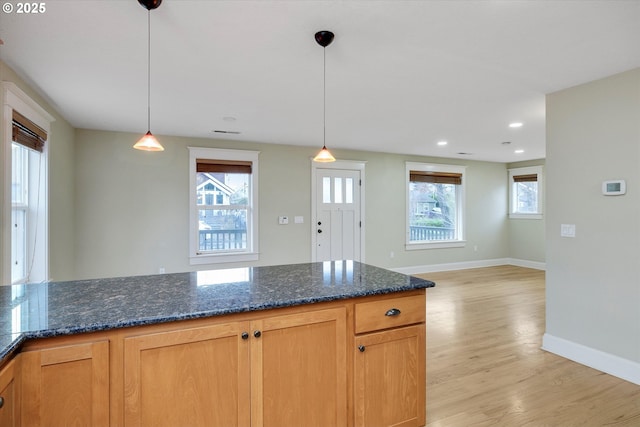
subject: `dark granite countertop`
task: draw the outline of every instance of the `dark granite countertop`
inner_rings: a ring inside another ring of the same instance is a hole
[[[188,319],[268,309],[433,287],[433,282],[353,261],[345,261],[200,271],[196,272],[139,276],[7,286],[0,286],[0,362],[10,355],[27,339],[48,337]]]

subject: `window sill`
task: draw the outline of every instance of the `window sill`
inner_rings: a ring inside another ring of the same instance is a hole
[[[223,263],[242,262],[255,261],[259,260],[259,253],[225,253],[223,254],[210,254],[194,255],[190,256],[190,265],[216,264]]]
[[[414,250],[437,249],[466,247],[466,241],[462,240],[458,240],[454,241],[443,241],[425,242],[421,242],[405,243],[405,249],[409,251]]]
[[[516,213],[512,213],[510,214],[509,215],[509,219],[524,219],[539,220],[543,218],[543,214],[530,214]]]

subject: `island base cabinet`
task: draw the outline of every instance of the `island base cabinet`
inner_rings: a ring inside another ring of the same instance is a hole
[[[17,400],[18,394],[15,377],[16,371],[16,359],[10,361],[7,365],[0,370],[0,426],[5,427],[16,427],[20,425],[19,416],[19,404]]]
[[[252,330],[260,332],[260,338],[252,340],[251,368],[252,376],[252,427],[308,427],[347,426],[347,369],[346,312],[344,307],[268,318],[252,323]]]
[[[238,322],[150,334],[126,338],[124,346],[125,388],[125,426],[166,426],[215,427],[250,426],[250,399],[249,347],[248,338],[243,338],[242,332],[248,331],[248,322]]]
[[[425,409],[426,359],[425,324],[411,326],[357,336],[355,340],[354,369],[354,406],[356,427],[376,427],[388,426],[417,427],[426,424]]]
[[[287,314],[259,319],[183,329],[128,337],[124,338],[124,418],[126,427],[141,426],[242,427],[306,427],[347,426],[346,309],[340,308]]]
[[[92,426],[97,427],[109,425],[109,341],[96,342],[56,347],[40,350],[26,351],[20,355],[22,396],[21,400],[22,426]]]

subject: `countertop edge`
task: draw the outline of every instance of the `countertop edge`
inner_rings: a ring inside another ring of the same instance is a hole
[[[336,301],[379,295],[384,295],[399,292],[406,292],[414,290],[427,289],[435,286],[435,283],[427,280],[421,280],[421,283],[408,286],[380,289],[373,291],[351,293],[337,296],[330,296],[303,298],[294,300],[277,301],[272,303],[226,310],[207,311],[187,313],[158,317],[152,317],[119,321],[107,324],[92,324],[40,330],[18,333],[10,344],[0,348],[0,368],[19,350],[23,343],[29,340],[112,330],[138,326],[142,326],[172,322],[176,321],[215,317],[227,315],[314,304],[318,303]]]

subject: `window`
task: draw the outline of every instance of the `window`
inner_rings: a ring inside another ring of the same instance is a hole
[[[49,126],[54,119],[12,83],[4,82],[2,86],[5,94],[5,109],[4,122],[9,125],[4,127],[6,144],[4,150],[7,154],[3,168],[6,172],[5,176],[6,194],[10,194],[10,203],[3,204],[4,218],[10,218],[1,233],[9,237],[3,243],[5,250],[5,256],[2,260],[2,284],[15,284],[48,280],[48,252],[47,157],[47,144]]]
[[[464,245],[463,225],[464,181],[464,175],[465,167],[459,166],[406,162],[407,193],[407,216],[406,249],[423,249],[441,247],[455,247]]]
[[[258,152],[253,151],[190,147],[190,256],[191,264],[249,261],[258,259],[257,222],[257,200]]]
[[[538,219],[542,218],[542,166],[535,166],[521,168],[509,169],[510,197],[510,205],[509,218],[519,218]]]

